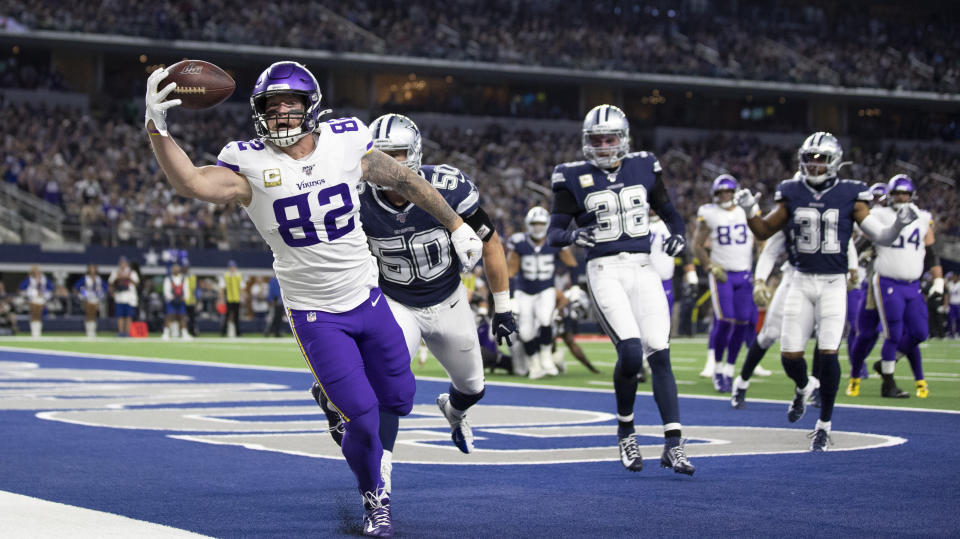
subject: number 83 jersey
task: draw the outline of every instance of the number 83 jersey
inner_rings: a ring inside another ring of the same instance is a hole
[[[786,227],[786,244],[789,261],[799,272],[819,274],[843,274],[848,271],[847,248],[853,229],[853,209],[856,201],[869,202],[873,200],[867,184],[859,181],[844,179],[830,179],[820,191],[813,188],[800,178],[793,178],[780,183],[775,194],[775,201],[785,204],[789,215]]]
[[[335,313],[349,311],[367,299],[371,288],[377,286],[377,271],[358,217],[359,203],[357,187],[361,179],[361,159],[373,148],[368,128],[357,118],[342,118],[322,123],[315,133],[317,147],[311,154],[295,160],[271,144],[259,140],[230,142],[220,152],[217,164],[231,169],[245,177],[253,191],[252,200],[245,210],[273,253],[275,271],[282,290],[286,307],[296,310],[318,310]]]
[[[574,217],[578,227],[597,225],[595,246],[587,249],[586,260],[623,252],[650,253],[649,211],[650,207],[649,200],[656,200],[651,195],[664,189],[660,176],[661,166],[653,154],[646,152],[637,152],[626,155],[617,171],[607,171],[587,162],[582,161],[560,164],[554,170],[551,180],[551,186],[556,198],[572,196],[577,206]]]

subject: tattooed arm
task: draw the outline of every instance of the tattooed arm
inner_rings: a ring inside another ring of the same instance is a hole
[[[436,189],[412,170],[400,164],[394,159],[377,149],[374,149],[363,157],[361,164],[363,179],[376,184],[393,189],[422,209],[430,214],[449,230],[454,231],[463,224],[463,220],[447,203]]]

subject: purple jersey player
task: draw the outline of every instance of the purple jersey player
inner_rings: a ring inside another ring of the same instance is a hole
[[[377,270],[360,225],[357,186],[362,178],[396,190],[435,217],[452,234],[451,243],[465,268],[472,268],[480,257],[482,242],[428,182],[384,153],[374,149],[369,130],[355,117],[321,122],[320,91],[315,77],[301,63],[280,61],[267,68],[257,80],[251,99],[258,140],[229,142],[221,152],[216,166],[197,167],[166,131],[165,111],[181,102],[166,99],[176,86],[175,82],[158,89],[168,69],[157,69],[147,81],[145,122],[156,157],[167,178],[179,194],[218,204],[238,203],[245,210],[274,254],[274,268],[280,283],[293,332],[308,365],[331,403],[347,422],[341,450],[357,481],[364,505],[363,534],[373,536],[392,536],[390,504],[380,473],[382,447],[378,436],[380,408],[404,416],[412,409],[415,385],[403,336],[377,284]]]

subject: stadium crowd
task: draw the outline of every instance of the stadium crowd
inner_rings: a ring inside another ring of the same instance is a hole
[[[99,118],[75,110],[28,105],[13,105],[0,108],[0,122],[9,127],[0,144],[0,178],[64,209],[66,216],[65,231],[78,231],[78,239],[90,244],[188,248],[207,247],[263,249],[249,222],[236,207],[221,207],[180,198],[163,178],[145,143],[141,125],[114,116]],[[461,168],[475,179],[485,198],[494,201],[492,216],[505,236],[522,229],[522,217],[532,204],[550,205],[549,178],[554,164],[581,159],[579,132],[555,133],[502,124],[492,124],[480,130],[421,127],[430,144],[425,151],[424,163],[448,163]],[[664,163],[669,190],[681,214],[693,218],[699,205],[709,200],[709,182],[722,172],[733,174],[743,184],[764,190],[769,205],[776,182],[791,176],[796,167],[795,146],[771,146],[749,136],[715,136],[695,142],[669,142],[658,148],[647,148],[635,141],[634,149],[653,149]],[[898,173],[908,173],[920,184],[919,204],[935,213],[939,232],[960,236],[960,197],[949,181],[960,176],[960,154],[935,146],[908,148],[865,148],[847,147],[844,159],[853,163],[843,173],[870,183],[884,181]],[[226,141],[252,138],[247,116],[220,109],[200,114],[184,114],[171,123],[173,133],[191,155],[211,162]]]
[[[426,0],[363,2],[274,2],[237,6],[221,0],[110,1],[98,3],[63,3],[53,0],[0,0],[0,13],[31,29],[130,35],[144,37],[317,49],[339,52],[365,52],[422,57],[600,70],[609,70],[894,89],[955,92],[960,73],[960,27],[957,9],[938,5],[871,6],[869,2],[846,3],[842,9],[829,2],[807,2],[790,5],[753,0],[730,3],[691,2],[671,8],[666,1],[626,4],[610,0],[591,2],[586,10],[581,3],[550,0],[531,2],[500,0],[485,2]]]

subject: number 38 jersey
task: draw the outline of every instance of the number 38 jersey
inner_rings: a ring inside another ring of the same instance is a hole
[[[847,248],[853,229],[853,209],[856,201],[869,202],[873,200],[867,184],[859,181],[846,179],[829,179],[821,190],[816,190],[799,177],[780,182],[775,194],[775,201],[785,204],[789,214],[786,230],[786,243],[789,261],[799,272],[821,274],[843,274],[848,272]]]
[[[928,211],[919,210],[917,219],[903,228],[898,236],[890,246],[875,245],[876,253],[874,264],[874,269],[880,276],[903,281],[914,281],[920,279],[923,273],[926,250],[924,243],[926,235],[932,224],[932,216]],[[888,226],[896,220],[896,210],[890,207],[877,206],[871,209],[871,214],[877,216],[884,225]]]
[[[379,189],[364,185],[361,189],[361,221],[372,251],[378,260],[380,269],[380,286],[383,292],[403,305],[420,308],[439,304],[456,290],[460,283],[461,264],[452,245],[449,232],[431,215],[411,202],[401,207],[393,206]],[[446,165],[423,165],[419,173],[437,189],[447,202],[461,217],[466,218],[477,210],[479,202],[478,190],[468,177],[456,168]]]
[[[245,177],[251,186],[253,194],[251,202],[245,209],[258,231],[271,248],[274,258],[273,266],[282,289],[285,306],[295,310],[318,310],[335,313],[350,311],[369,297],[369,290],[377,285],[377,271],[369,250],[366,237],[360,225],[357,186],[361,179],[361,158],[372,149],[372,140],[367,127],[357,118],[342,118],[322,123],[315,134],[317,145],[313,153],[300,159],[293,159],[271,144],[259,140],[230,142],[220,152],[217,164],[231,169]]]
[[[747,224],[746,214],[742,208],[735,206],[731,209],[725,209],[713,203],[709,203],[701,206],[698,210],[697,216],[699,221],[703,221],[710,231],[711,250],[710,255],[711,260],[726,271],[748,271],[752,269],[752,255],[754,238]]]
[[[641,151],[629,154],[622,160],[620,168],[612,172],[601,169],[590,163],[583,161],[560,164],[554,169],[551,180],[552,189],[557,197],[565,190],[572,195],[577,207],[574,217],[578,227],[597,225],[595,246],[587,249],[586,259],[624,252],[650,253],[650,238],[648,217],[653,191],[664,189],[660,179],[661,165],[653,154]]]

